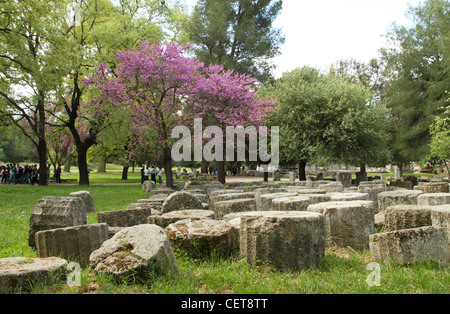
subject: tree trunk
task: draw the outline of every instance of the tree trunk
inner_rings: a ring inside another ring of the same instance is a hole
[[[38,127],[37,125],[38,133],[38,145],[37,150],[38,148],[39,164],[40,168],[39,169],[39,186],[48,186],[47,175],[47,148],[45,136],[45,118],[44,97],[43,93],[39,93],[40,97],[38,101],[37,107],[37,111],[39,116]]]
[[[166,187],[171,188],[173,188],[174,184],[173,174],[172,169],[172,164],[171,149],[169,148],[164,148],[164,166],[166,177]]]
[[[101,173],[106,173],[106,167],[107,159],[105,155],[103,154],[102,153],[99,157],[99,165],[98,172]]]
[[[47,174],[47,151],[46,144],[45,140],[40,139],[38,143],[38,149],[37,147],[39,159],[39,185],[42,186],[46,186],[48,185]]]
[[[70,153],[66,160],[64,164],[64,172],[66,173],[70,173],[71,163],[72,163],[73,155],[74,154]]]
[[[299,180],[301,181],[305,181],[307,180],[306,173],[306,168],[307,162],[305,161],[301,161],[299,164]]]
[[[205,157],[202,157],[201,169],[201,173],[203,174],[207,174],[209,173],[208,168],[209,163],[203,158]]]
[[[123,167],[122,176],[122,180],[128,180],[128,174],[129,166],[125,166]]]
[[[223,161],[217,161],[216,164],[217,162],[218,177],[218,181],[223,184],[227,183],[226,182],[225,164],[225,162]]]
[[[89,173],[87,161],[87,150],[89,149],[85,149],[85,145],[81,143],[81,145],[77,145],[78,160],[79,176],[79,185],[82,186],[88,186],[89,184]]]
[[[269,180],[269,172],[264,172],[264,182],[268,182]]]

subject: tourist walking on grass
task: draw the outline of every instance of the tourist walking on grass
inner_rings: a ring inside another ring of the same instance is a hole
[[[153,181],[156,185],[156,179],[157,171],[155,167],[153,165],[151,171],[150,169],[151,181]]]
[[[158,176],[159,178],[159,184],[162,185],[162,181],[163,169],[161,168],[159,168]]]
[[[143,174],[144,172],[144,178],[143,180],[144,182],[149,180],[149,174],[150,172],[147,166],[146,169],[145,167]]]
[[[57,166],[59,167],[56,169],[54,174],[55,176],[56,183],[62,183],[61,178],[61,166]]]

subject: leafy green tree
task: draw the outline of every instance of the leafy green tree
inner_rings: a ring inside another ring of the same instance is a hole
[[[425,161],[433,162],[437,164],[443,164],[446,168],[450,179],[450,171],[449,167],[450,157],[450,106],[447,106],[445,113],[441,116],[436,118],[435,122],[430,128],[430,133],[432,137],[430,144],[430,152]]]
[[[395,25],[388,36],[391,42],[390,46],[382,50],[383,58],[386,63],[386,76],[390,79],[387,88],[387,104],[392,114],[392,150],[394,159],[399,166],[414,161],[422,160],[428,152],[431,136],[429,127],[440,113],[446,98],[445,92],[450,84],[449,70],[450,46],[450,2],[445,0],[427,0],[415,8],[410,6],[408,14],[415,24],[411,27]]]
[[[370,102],[373,96],[372,92],[360,84],[355,84],[334,75],[324,75],[314,68],[305,67],[285,74],[276,83],[262,91],[262,95],[269,95],[277,99],[278,109],[273,118],[272,124],[280,126],[280,159],[283,165],[292,165],[299,164],[299,180],[306,180],[305,166],[307,162],[322,160],[336,161],[354,164],[368,163],[373,164],[381,162],[380,157],[387,152],[382,148],[386,146],[386,137],[382,127],[386,122],[387,112],[380,107],[374,107]]]
[[[268,81],[271,77],[271,71],[273,67],[269,60],[280,53],[280,47],[285,41],[280,29],[273,27],[273,22],[279,14],[282,8],[282,0],[260,0],[256,1],[248,0],[199,0],[188,23],[188,31],[198,59],[207,65],[212,64],[221,64],[227,69],[234,69],[237,73],[249,74],[263,82]]]
[[[26,0],[22,1],[2,1],[0,7],[0,99],[4,105],[0,110],[0,115],[10,119],[36,147],[39,158],[40,176],[46,177],[47,150],[45,129],[46,117],[46,105],[52,96],[51,92],[55,90],[57,84],[65,74],[58,66],[60,56],[49,52],[54,46],[54,40],[60,25],[53,22],[63,15],[65,10],[59,1],[37,1]],[[39,185],[47,185],[46,180],[40,180]]]

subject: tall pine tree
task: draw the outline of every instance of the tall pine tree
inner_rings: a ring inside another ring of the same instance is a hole
[[[273,23],[281,11],[282,7],[282,0],[199,0],[191,17],[188,24],[188,29],[191,41],[194,45],[198,59],[207,64],[221,64],[227,69],[233,69],[239,73],[250,74],[264,83],[272,78],[271,72],[274,67],[270,59],[280,54],[280,47],[285,41],[280,29],[274,27]]]

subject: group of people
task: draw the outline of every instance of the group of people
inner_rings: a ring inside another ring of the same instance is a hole
[[[13,163],[11,164],[4,165],[0,167],[0,184],[4,185],[7,184],[13,185],[20,184],[27,184],[34,185],[35,183],[39,183],[40,178],[39,177],[39,170],[36,165],[27,165],[23,166],[19,164]],[[47,178],[48,180],[50,168],[48,166],[47,171]]]
[[[163,169],[161,168],[159,168],[159,172],[153,165],[150,170],[149,167],[145,167],[145,165],[141,170],[141,184],[146,181],[149,181],[149,177],[150,175],[150,180],[156,183],[156,176],[158,176],[159,180],[159,184],[162,185],[162,181]]]

